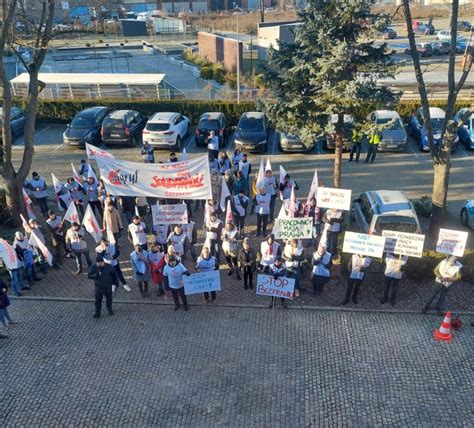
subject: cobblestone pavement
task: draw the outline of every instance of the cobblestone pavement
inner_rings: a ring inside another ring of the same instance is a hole
[[[93,306],[87,303],[15,300],[10,313],[19,323],[8,328],[9,338],[1,341],[0,350],[3,393],[0,402],[0,418],[4,427],[37,426],[162,426],[176,427],[247,426],[297,427],[302,426],[471,426],[474,418],[472,375],[473,369],[472,350],[474,343],[473,329],[464,326],[450,344],[433,341],[433,329],[439,327],[442,318],[433,316],[322,311],[272,310],[191,306],[189,313],[165,307],[115,304],[115,315],[92,319]]]

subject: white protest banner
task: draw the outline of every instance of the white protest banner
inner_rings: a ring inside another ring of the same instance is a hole
[[[385,238],[377,235],[371,235],[360,233],[349,232],[345,232],[344,240],[343,245],[343,252],[345,253],[358,254],[373,257],[380,258],[383,256],[385,245]]]
[[[64,194],[59,196],[59,198],[64,204],[64,206],[69,207],[70,203],[73,202],[73,199],[70,192],[68,190],[68,192]],[[60,202],[61,209],[63,212],[63,207],[61,203]]]
[[[158,164],[138,163],[112,159],[106,163],[100,165],[100,170],[107,192],[117,196],[148,196],[167,199],[199,200],[212,198],[211,179],[207,154],[192,160],[178,162]]]
[[[94,146],[90,144],[86,143],[86,152],[89,159],[92,160],[100,161],[104,160],[115,159],[114,155],[111,153],[107,151]]]
[[[351,190],[347,189],[340,189],[324,187],[318,187],[316,192],[317,204],[318,208],[333,208],[335,209],[349,211],[351,206]]]
[[[306,204],[309,205],[311,199],[316,196],[316,194],[318,187],[319,183],[318,178],[318,173],[316,169],[314,173],[314,174],[310,188],[307,199]]]
[[[29,219],[35,219],[37,218],[34,212],[32,203],[31,199],[24,189],[23,190],[23,197],[27,211],[27,212]]]
[[[34,247],[39,248],[43,256],[49,265],[52,266],[53,264],[53,257],[51,253],[44,243],[42,242],[40,238],[37,237],[36,233],[33,229],[29,239],[29,244]]]
[[[386,230],[382,230],[382,236],[386,238],[384,251],[399,255],[405,255],[411,257],[416,257],[421,258],[423,251],[425,235]]]
[[[436,246],[436,252],[437,252],[458,257],[462,257],[464,254],[466,244],[468,236],[468,232],[445,229],[440,229],[439,234],[438,240]]]
[[[64,220],[66,220],[70,222],[71,223],[75,222],[79,224],[80,223],[79,216],[77,210],[77,208],[73,200],[69,204],[68,208],[64,216]]]
[[[270,159],[271,158],[267,157],[265,169],[265,173],[267,171],[272,171],[272,167],[271,164]]]
[[[279,182],[280,184],[284,182],[285,177],[287,174],[287,173],[283,166],[280,165],[279,168]]]
[[[272,275],[268,275],[258,274],[257,279],[256,294],[258,295],[283,298],[292,300],[294,291],[295,281],[294,279],[284,277],[276,279]]]
[[[16,269],[18,266],[18,262],[16,253],[12,246],[4,239],[0,239],[0,258],[2,259],[5,266],[8,270]]]
[[[172,205],[152,205],[152,221],[154,225],[165,224],[179,224],[188,223],[188,219],[187,210],[186,204],[176,204]]]
[[[82,224],[89,233],[94,239],[97,244],[103,237],[101,229],[93,212],[90,205],[88,205],[86,210],[84,216]]]
[[[76,183],[80,186],[82,187],[83,186],[83,182],[82,178],[78,173],[73,163],[71,163],[71,166],[73,174],[73,178]]]
[[[276,218],[273,233],[276,239],[310,239],[312,236],[312,218]]]
[[[185,294],[188,295],[221,290],[220,277],[220,272],[217,270],[214,271],[197,273],[186,276],[183,277],[184,287]]]
[[[221,179],[221,192],[219,206],[223,212],[226,208],[226,200],[231,197],[231,195],[230,191],[224,176],[222,176]]]

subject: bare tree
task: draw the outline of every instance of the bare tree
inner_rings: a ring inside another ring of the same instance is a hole
[[[456,132],[456,125],[453,121],[457,97],[463,86],[468,76],[472,66],[472,48],[469,44],[466,48],[462,72],[457,83],[455,77],[455,66],[457,43],[457,27],[459,0],[453,0],[452,5],[450,26],[451,32],[451,44],[448,68],[448,95],[445,120],[440,144],[435,146],[431,124],[428,96],[418,53],[416,47],[409,0],[403,0],[403,9],[407,26],[409,44],[414,66],[415,73],[425,121],[425,127],[431,155],[433,162],[434,174],[432,194],[432,209],[429,233],[432,238],[436,238],[446,218],[446,205],[449,183],[450,169],[451,165],[450,160],[451,151]]]
[[[38,19],[33,19],[23,14],[18,0],[3,0],[3,14],[4,18],[0,41],[0,79],[3,91],[2,130],[2,157],[0,165],[0,175],[6,195],[6,206],[14,225],[21,224],[18,213],[25,213],[25,207],[22,194],[22,187],[32,165],[34,152],[35,124],[37,113],[37,106],[38,96],[44,84],[37,79],[40,68],[46,56],[48,46],[53,34],[53,20],[55,8],[54,0],[37,0],[41,7],[41,11]],[[12,139],[10,125],[11,108],[13,103],[12,92],[3,61],[3,56],[7,47],[12,49],[29,74],[26,119],[24,131],[24,148],[21,163],[17,170],[14,166],[12,160]],[[16,31],[16,23],[27,22],[31,30],[29,34],[25,36]],[[21,55],[20,47],[30,49],[31,53],[28,59]]]

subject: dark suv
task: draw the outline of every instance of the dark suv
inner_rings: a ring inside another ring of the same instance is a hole
[[[268,139],[269,135],[268,122],[266,115],[261,112],[247,112],[242,114],[238,124],[234,136],[235,148],[242,150],[257,151],[266,152],[268,147]]]
[[[146,117],[134,110],[117,110],[105,117],[102,126],[101,134],[104,144],[124,144],[135,148],[137,141],[141,141],[142,132],[146,122]]]
[[[12,135],[11,142],[13,143],[15,139],[24,133],[24,128],[26,120],[26,114],[22,109],[15,107],[11,107],[10,121],[11,137]],[[0,107],[0,143],[2,140],[2,129],[3,125],[2,120],[2,113],[3,107]]]
[[[101,106],[88,108],[77,113],[72,120],[63,134],[63,143],[66,145],[84,147],[86,143],[96,145],[100,145],[101,141],[101,136],[100,134],[102,123],[108,111],[107,107]]]
[[[204,146],[208,143],[205,142],[209,135],[210,131],[214,131],[216,136],[219,138],[219,146],[224,148],[227,144],[227,139],[231,132],[231,128],[224,114],[219,112],[208,112],[201,115],[198,125],[195,132],[196,146]]]

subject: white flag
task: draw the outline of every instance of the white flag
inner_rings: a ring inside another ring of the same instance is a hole
[[[56,194],[60,193],[62,189],[63,185],[55,175],[54,173],[51,173],[54,190]]]
[[[268,156],[267,159],[265,168],[265,172],[268,171],[272,171],[272,167],[271,164],[270,159]]]
[[[115,246],[116,242],[115,237],[113,233],[111,228],[109,216],[104,213],[104,216],[106,224],[107,241],[108,241],[110,246],[114,246],[113,247],[111,250],[111,252],[115,252]]]
[[[221,179],[221,191],[220,204],[219,204],[222,211],[224,211],[226,208],[226,198],[231,196],[230,192],[229,191],[228,186],[225,180],[224,176],[222,176]]]
[[[230,198],[227,202],[226,212],[225,221],[226,223],[230,221],[231,222],[234,224],[234,222],[231,207],[231,201]]]
[[[98,184],[99,182],[93,169],[91,165],[89,165],[88,173],[87,177],[88,179],[92,177],[93,178],[95,183]]]
[[[24,229],[25,233],[25,234],[29,234],[31,231],[31,226],[30,228],[29,224],[25,218],[21,213],[20,216],[22,220],[22,225]]]
[[[107,151],[94,146],[90,144],[86,143],[86,152],[89,160],[95,160],[98,162],[103,162],[104,160],[111,159],[115,159],[114,155],[111,153]]]
[[[264,162],[262,157],[260,160],[260,162],[259,171],[258,171],[256,179],[256,184],[257,190],[258,192],[258,189],[265,177]]]
[[[6,268],[10,270],[18,268],[18,260],[16,252],[12,246],[4,239],[0,239],[0,257],[3,261]]]
[[[64,216],[64,220],[66,220],[72,223],[74,222],[80,224],[79,216],[77,210],[77,208],[73,200],[69,204],[68,208]]]
[[[34,212],[32,202],[28,194],[26,193],[24,189],[23,190],[23,195],[24,201],[29,219],[35,219],[37,218]]]
[[[180,161],[185,161],[189,159],[189,156],[186,150],[186,148],[183,148],[182,155]]]
[[[286,170],[280,164],[279,169],[279,181],[280,185],[284,181],[285,177],[287,174]]]
[[[44,243],[37,237],[36,232],[32,230],[29,241],[29,244],[34,247],[39,248],[39,249],[49,265],[52,266],[53,264],[53,257],[51,253]]]
[[[296,207],[295,187],[293,184],[291,191],[290,200],[288,206],[288,217],[293,218],[295,215]]]
[[[59,197],[63,202],[66,207],[69,207],[71,202],[73,202],[73,199],[69,191],[64,194],[59,196]],[[63,210],[63,205],[60,204],[61,210],[62,212]]]
[[[84,216],[82,224],[84,227],[94,239],[98,243],[103,237],[101,229],[93,212],[90,205],[88,205],[86,210]]]
[[[316,198],[316,194],[318,186],[318,173],[316,169],[315,171],[311,185],[306,204],[309,205],[310,201],[313,197]]]
[[[83,182],[81,177],[77,172],[73,163],[71,163],[71,165],[73,173],[73,178],[79,186],[83,187]]]

